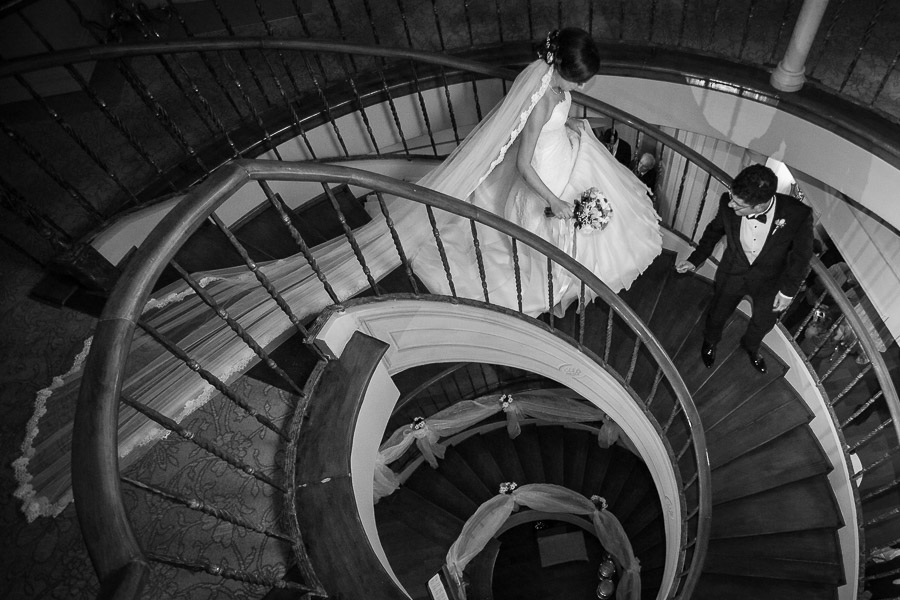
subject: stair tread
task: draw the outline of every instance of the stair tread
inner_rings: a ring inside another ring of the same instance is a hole
[[[720,600],[726,598],[730,600],[759,600],[760,598],[794,600],[836,600],[836,591],[833,584],[802,581],[790,581],[775,579],[730,575],[708,574],[704,573],[700,578],[694,593],[693,598],[697,600]]]

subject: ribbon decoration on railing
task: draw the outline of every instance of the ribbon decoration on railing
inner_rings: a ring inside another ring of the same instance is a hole
[[[571,396],[572,391],[536,390],[520,394],[491,394],[472,400],[460,401],[426,419],[418,417],[411,423],[398,428],[382,445],[376,458],[373,494],[375,502],[397,490],[402,483],[399,476],[388,466],[398,459],[415,443],[427,463],[433,468],[437,468],[437,460],[443,458],[446,446],[439,444],[439,440],[456,434],[502,411],[506,417],[506,427],[511,439],[515,439],[521,432],[521,419],[532,418],[551,423],[578,423],[604,421],[598,437],[598,444],[605,448],[619,441],[627,448],[633,451],[618,425],[611,421],[603,411]]]
[[[500,529],[514,511],[523,505],[538,511],[590,516],[597,538],[613,558],[620,573],[620,578],[616,594],[617,600],[639,600],[641,593],[639,560],[634,556],[631,544],[619,520],[607,510],[605,500],[597,495],[589,499],[570,489],[552,484],[529,484],[518,487],[513,483],[501,484],[501,493],[483,503],[465,523],[458,539],[453,543],[446,557],[446,565],[461,596],[465,600],[465,587],[461,585],[463,572],[468,564]]]

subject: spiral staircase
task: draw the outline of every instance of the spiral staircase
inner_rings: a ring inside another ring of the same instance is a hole
[[[142,597],[190,597],[213,590],[222,595],[281,597],[356,597],[352,584],[321,585],[307,557],[362,551],[360,538],[345,539],[346,548],[325,548],[334,534],[327,525],[340,499],[322,495],[315,510],[300,516],[299,528],[287,507],[314,472],[295,473],[302,485],[283,475],[298,458],[282,446],[282,432],[296,433],[306,423],[333,425],[347,414],[332,411],[335,376],[306,333],[316,327],[309,317],[292,337],[267,351],[277,370],[263,360],[227,386],[230,394],[252,399],[249,407],[235,408],[220,398],[182,423],[166,423],[175,433],[122,473],[124,503],[145,555],[153,564]],[[746,318],[737,314],[727,327],[716,366],[705,370],[698,358],[702,314],[711,292],[708,279],[674,273],[674,253],[666,251],[621,297],[671,359],[700,414],[711,473],[711,515],[708,547],[692,598],[839,598],[838,590],[860,575],[848,572],[838,531],[854,524],[845,523],[829,477],[833,466],[810,424],[813,414],[785,377],[789,367],[767,348],[768,374],[753,371],[738,344]],[[495,422],[449,440],[447,454],[436,469],[418,464],[399,491],[375,505],[378,534],[390,567],[413,599],[428,598],[424,583],[437,572],[465,520],[506,481],[561,484],[586,495],[602,494],[623,524],[642,564],[643,598],[655,598],[662,587],[666,550],[661,499],[641,458],[622,446],[602,448],[595,442],[597,427],[529,423],[515,441]],[[366,224],[377,212],[375,197],[355,198],[352,185],[332,188],[285,217],[275,207],[248,216],[231,229],[252,262],[276,259],[296,253],[296,238],[281,225],[288,220],[310,247]],[[476,362],[424,366],[391,375],[403,401],[389,419],[385,434],[417,415],[430,416],[458,398],[475,397],[486,389],[516,393],[534,384],[530,374]],[[656,370],[635,358],[639,335],[614,317],[611,305],[597,301],[582,316],[571,310],[561,319],[544,315],[540,320],[621,375],[622,383],[636,398],[652,397],[659,382]],[[187,273],[247,263],[209,222],[177,250],[176,260]],[[283,123],[311,121],[275,107],[224,136],[253,153],[296,132]],[[107,297],[56,272],[36,291],[44,300],[97,314]],[[384,296],[416,297],[424,287],[401,268],[379,279],[377,285],[347,302],[385,302]],[[889,515],[869,525],[878,545],[895,543],[889,500],[897,483],[888,481],[870,489],[861,502]],[[662,402],[647,404],[652,420],[667,431],[674,464],[689,457],[676,454],[691,437],[689,429]],[[196,431],[247,462],[240,466],[198,444]],[[202,178],[189,158],[171,170],[181,184]],[[364,104],[358,90],[339,84],[328,90],[351,104]],[[509,571],[496,570],[483,591],[509,585]],[[170,266],[152,286],[158,289],[182,276]],[[318,127],[334,127],[333,115],[311,110]],[[230,153],[223,143],[203,155],[224,162]],[[127,573],[118,573],[119,594],[135,583]],[[422,394],[425,383],[453,392]],[[351,515],[343,517],[347,531],[359,531]],[[391,73],[402,82],[416,67]],[[163,189],[159,181],[145,190],[150,197]],[[487,369],[493,377],[474,385]],[[287,386],[281,369],[297,384]],[[297,502],[308,508],[308,495]],[[86,535],[103,535],[86,527]]]

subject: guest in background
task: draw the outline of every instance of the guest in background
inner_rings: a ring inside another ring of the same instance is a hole
[[[616,159],[630,170],[632,162],[632,149],[629,143],[620,139],[617,132],[614,128],[610,127],[602,131],[599,139]]]
[[[634,172],[641,181],[649,188],[651,197],[655,197],[655,189],[657,181],[657,170],[656,168],[657,162],[654,156],[648,152],[644,152],[641,156],[634,170]]]

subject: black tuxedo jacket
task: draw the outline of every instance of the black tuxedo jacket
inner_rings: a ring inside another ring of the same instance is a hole
[[[698,267],[710,256],[719,240],[724,236],[726,240],[726,246],[715,276],[717,285],[727,286],[738,278],[752,289],[761,290],[772,288],[787,296],[794,296],[808,272],[809,262],[813,253],[812,209],[788,195],[777,194],[772,225],[763,247],[751,266],[740,243],[741,218],[728,206],[729,196],[726,192],[721,197],[717,215],[707,226],[694,252],[688,257],[688,261]]]
[[[632,156],[632,152],[631,145],[627,142],[621,139],[620,138],[616,147],[615,158],[622,164],[631,170]]]

